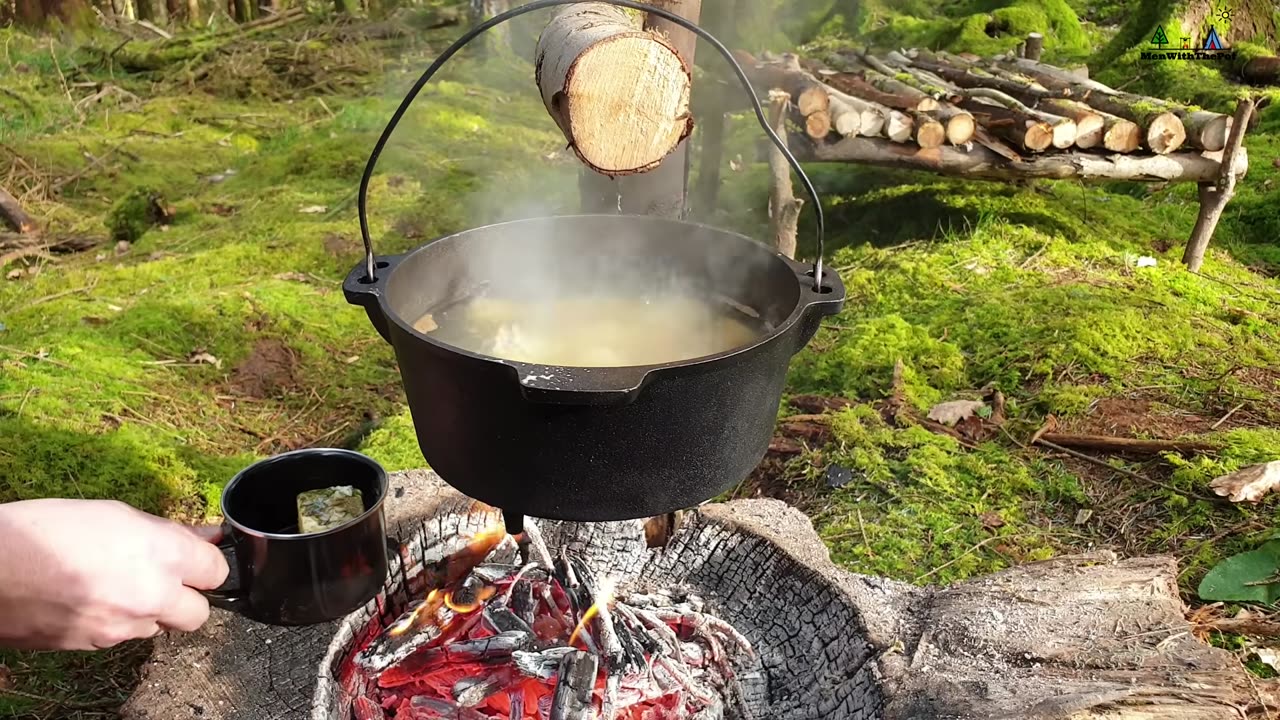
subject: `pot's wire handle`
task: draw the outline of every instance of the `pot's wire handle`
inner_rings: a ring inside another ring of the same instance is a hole
[[[527,4],[508,10],[468,30],[438,56],[417,80],[394,113],[375,145],[362,175],[358,197],[358,212],[362,237],[366,254],[366,283],[376,281],[376,263],[367,218],[367,191],[377,160],[398,123],[423,87],[450,58],[477,36],[498,25],[523,14],[554,6],[576,4],[585,0],[535,0]],[[814,289],[820,291],[822,287],[825,223],[821,202],[813,185],[799,163],[771,126],[746,74],[728,49],[710,33],[686,19],[667,10],[631,0],[591,0],[640,11],[663,18],[693,33],[710,44],[731,66],[747,93],[758,122],[798,176],[812,203],[817,223],[817,255],[814,265]]]

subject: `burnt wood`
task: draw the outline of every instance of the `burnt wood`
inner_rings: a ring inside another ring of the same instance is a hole
[[[769,679],[770,719],[920,718],[1219,718],[1262,717],[1261,698],[1274,708],[1280,695],[1274,682],[1249,679],[1231,654],[1194,640],[1177,593],[1175,562],[1166,556],[1118,560],[1107,552],[1025,565],[943,589],[918,587],[838,570],[804,514],[775,500],[746,500],[705,506],[688,514],[665,550],[647,549],[641,520],[591,524],[543,523],[549,545],[576,548],[592,563],[616,567],[618,573],[665,572],[701,589],[718,614],[741,630],[759,651]],[[159,639],[135,694],[121,712],[125,720],[307,720],[326,717],[334,699],[326,668],[350,639],[350,624],[335,623],[299,628],[266,627],[217,611],[202,631]],[[457,494],[430,472],[413,471],[393,475],[387,506],[389,527],[402,534],[460,534],[494,513]],[[321,686],[329,688],[314,711],[312,702]]]

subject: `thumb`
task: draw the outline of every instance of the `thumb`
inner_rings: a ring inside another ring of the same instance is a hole
[[[222,525],[213,524],[215,525],[184,526],[183,527],[200,539],[210,543],[217,543],[222,539],[223,535]]]

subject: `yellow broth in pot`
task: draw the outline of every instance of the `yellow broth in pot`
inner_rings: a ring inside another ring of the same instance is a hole
[[[414,328],[454,347],[491,357],[537,364],[577,367],[619,367],[668,363],[708,356],[748,345],[766,333],[765,325],[747,310],[689,295],[669,295],[652,298],[586,295],[556,299],[525,300],[479,296],[467,299],[442,310],[426,314],[414,322]]]

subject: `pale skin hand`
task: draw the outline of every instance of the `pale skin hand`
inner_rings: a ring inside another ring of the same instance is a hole
[[[216,545],[217,528],[192,528],[150,515],[115,501],[47,499],[0,504],[0,645],[25,649],[83,650],[103,649],[131,639],[151,637],[165,630],[194,631],[208,619],[210,605],[197,590],[218,588],[230,570]]]

